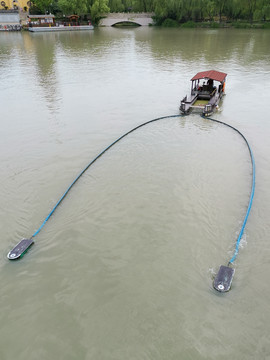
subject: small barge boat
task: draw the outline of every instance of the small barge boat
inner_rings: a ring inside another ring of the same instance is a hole
[[[68,20],[63,23],[56,23],[54,15],[48,14],[50,15],[29,15],[28,26],[28,30],[31,32],[43,32],[68,31],[89,30],[93,30],[94,26],[89,22],[88,25],[81,25],[78,20],[80,16],[72,15],[66,18]]]
[[[211,115],[216,108],[219,102],[225,93],[225,83],[227,74],[225,73],[213,70],[197,73],[191,80],[192,84],[191,89],[191,94],[186,96],[181,100],[180,109],[182,113],[187,114],[192,110],[196,110],[200,112],[205,116]]]

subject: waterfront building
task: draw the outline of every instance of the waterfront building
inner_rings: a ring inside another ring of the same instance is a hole
[[[30,6],[31,6],[31,1],[25,0],[0,0],[0,10],[5,10],[3,9],[9,10],[15,9],[14,10],[28,11]]]

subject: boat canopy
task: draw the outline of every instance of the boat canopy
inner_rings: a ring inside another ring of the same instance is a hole
[[[45,15],[31,15],[31,14],[27,16],[28,18],[35,19],[54,19],[55,17],[55,16],[51,14]]]
[[[225,81],[227,74],[225,73],[213,70],[208,70],[210,71],[205,71],[197,73],[191,80],[191,81],[203,79],[209,79],[221,82]]]

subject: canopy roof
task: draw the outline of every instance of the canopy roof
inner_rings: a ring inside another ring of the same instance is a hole
[[[213,70],[208,70],[210,71],[205,71],[197,73],[191,80],[191,81],[195,80],[204,79],[211,79],[216,81],[223,82],[228,74],[221,72]]]
[[[35,19],[44,19],[51,18],[55,18],[55,16],[51,14],[47,14],[49,15],[29,15],[28,18]]]

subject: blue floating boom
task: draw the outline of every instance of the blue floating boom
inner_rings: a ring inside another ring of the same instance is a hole
[[[229,261],[227,266],[221,265],[221,266],[213,284],[215,289],[222,293],[230,290],[231,285],[235,270],[231,266],[235,260],[238,254],[240,244],[251,208],[254,196],[255,188],[255,163],[253,154],[250,146],[244,135],[236,128],[224,122],[208,117],[204,117],[205,119],[222,124],[236,131],[245,141],[249,150],[252,166],[252,184],[249,202],[244,220],[238,237],[236,242],[234,254]],[[150,123],[165,119],[186,116],[179,114],[177,115],[173,115],[165,116],[150,120],[137,126],[121,136],[106,148],[89,163],[79,174],[69,186],[50,212],[41,225],[29,239],[23,239],[8,253],[7,257],[11,260],[17,259],[23,256],[30,246],[34,243],[33,239],[42,229],[60,204],[74,185],[87,170],[98,159],[113,146],[126,136],[138,129]]]
[[[232,281],[235,271],[231,266],[235,260],[239,252],[239,248],[240,244],[244,231],[251,209],[253,201],[255,189],[255,162],[253,154],[250,146],[246,138],[239,130],[232,126],[224,122],[208,117],[206,119],[225,125],[234,130],[244,139],[249,150],[252,166],[252,183],[249,202],[247,209],[242,226],[240,232],[236,241],[234,253],[229,261],[227,266],[221,265],[217,275],[214,280],[213,285],[216,290],[220,292],[226,292],[230,290]]]
[[[238,237],[236,242],[234,254],[230,260],[229,261],[228,265],[233,263],[238,255],[239,249],[240,244],[248,218],[250,213],[253,201],[255,189],[255,162],[253,154],[250,146],[245,136],[236,128],[224,122],[208,117],[206,119],[225,125],[230,128],[234,130],[239,134],[240,134],[246,143],[249,151],[252,165],[252,183],[249,202],[244,220]]]
[[[69,186],[50,212],[45,219],[41,225],[34,233],[29,239],[22,239],[7,255],[8,259],[13,260],[17,259],[23,256],[30,247],[34,242],[32,239],[37,235],[38,235],[52,215],[71,189],[79,179],[87,170],[90,166],[94,164],[97,159],[98,159],[113,146],[126,136],[138,129],[150,123],[169,118],[182,117],[185,115],[177,114],[179,115],[173,115],[156,118],[141,124],[132,129],[120,137],[112,143],[94,158],[79,174],[75,179]],[[29,243],[28,247],[25,245]],[[26,241],[24,240],[28,240],[28,243]]]

